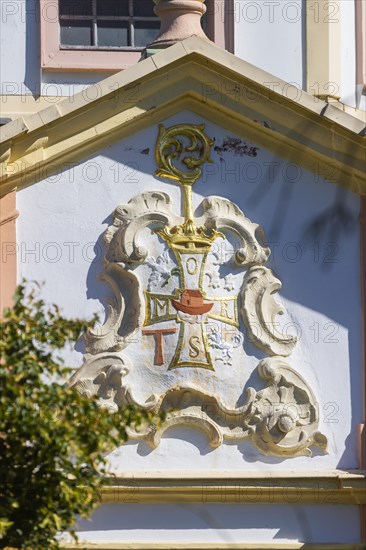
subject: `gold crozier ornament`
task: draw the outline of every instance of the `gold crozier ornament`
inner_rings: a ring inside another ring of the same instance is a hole
[[[146,305],[145,327],[166,321],[175,321],[179,326],[178,344],[173,358],[169,366],[169,370],[181,367],[197,367],[214,370],[207,337],[207,319],[211,318],[238,327],[237,296],[222,298],[208,298],[202,287],[207,257],[215,240],[219,237],[225,237],[222,233],[204,226],[199,227],[195,224],[192,197],[192,187],[202,175],[202,165],[206,162],[211,162],[210,152],[213,142],[204,131],[204,124],[196,125],[181,124],[166,129],[163,125],[159,125],[159,134],[156,147],[156,161],[158,168],[155,175],[177,181],[182,191],[182,201],[184,221],[181,225],[167,226],[157,232],[173,252],[177,262],[180,284],[172,295],[145,291]]]

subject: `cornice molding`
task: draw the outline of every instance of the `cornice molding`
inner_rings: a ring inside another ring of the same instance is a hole
[[[365,544],[309,544],[301,542],[209,542],[183,542],[180,540],[169,542],[124,542],[116,543],[98,542],[100,543],[84,542],[79,544],[69,543],[64,543],[61,547],[70,550],[87,550],[91,549],[100,550],[224,550],[222,549],[233,550],[365,550]]]
[[[101,491],[100,498],[103,503],[135,504],[158,503],[235,504],[292,504],[325,505],[329,504],[342,505],[355,505],[366,504],[366,471],[350,471],[328,470],[321,472],[317,471],[297,472],[257,472],[251,473],[199,472],[188,474],[177,472],[160,473],[156,472],[129,473],[121,477],[112,478],[109,485],[105,485]]]
[[[294,162],[354,192],[366,195],[366,177],[364,171],[365,149],[365,124],[356,118],[302,91],[294,89],[288,84],[197,37],[192,37],[161,52],[81,93],[31,115],[5,125],[0,131],[0,145],[3,161],[0,182],[1,194],[30,185],[66,167],[68,163],[79,162],[106,146],[160,121],[184,109],[190,109],[231,131],[269,149],[283,158]],[[98,98],[91,101],[94,91]],[[294,94],[300,97],[289,100]]]
[[[1,250],[0,265],[1,280],[0,291],[0,315],[5,307],[11,307],[17,282],[17,256],[16,233],[16,220],[20,213],[16,209],[16,194],[15,191],[0,198],[0,246]]]
[[[1,226],[15,220],[19,217],[19,212],[18,210],[14,210],[12,213],[8,214],[4,217],[1,217],[0,215],[0,226]]]
[[[69,550],[167,550],[221,550],[225,549],[232,550],[365,550],[365,544],[323,544],[294,542],[286,543],[273,542],[265,543],[214,542],[210,543],[204,542],[183,542],[179,541],[143,543],[130,542],[129,541],[118,543],[88,543],[84,542],[79,544],[69,543],[64,543],[62,547]]]

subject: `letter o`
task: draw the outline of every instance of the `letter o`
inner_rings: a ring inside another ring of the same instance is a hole
[[[94,162],[89,162],[84,165],[82,169],[82,173],[84,180],[90,183],[94,183],[99,182],[102,176],[102,172],[100,167],[98,163]],[[94,174],[90,174],[90,169],[94,170]]]
[[[262,171],[261,166],[254,162],[249,162],[243,166],[242,172],[244,179],[245,179],[251,183],[259,182],[262,176]],[[255,168],[255,174],[252,174],[252,177],[249,177],[249,171],[253,168]]]
[[[42,256],[45,261],[51,263],[56,263],[61,259],[62,255],[62,251],[61,246],[57,243],[53,242],[52,242],[45,244],[45,245],[42,249]],[[48,254],[48,250],[53,247],[56,251],[56,255],[53,257],[49,257]]]
[[[302,249],[299,243],[294,242],[290,242],[285,244],[282,251],[282,255],[285,261],[287,261],[291,263],[295,263],[299,261],[302,255]],[[294,249],[297,255],[293,255],[289,254],[289,249]]]
[[[283,488],[283,497],[286,502],[289,502],[294,503],[299,501],[301,497],[301,488],[294,483],[288,485]],[[296,489],[296,490],[295,494],[291,497],[290,489]]]
[[[93,101],[97,99],[101,96],[101,88],[99,84],[95,84],[88,86],[82,91],[82,97],[88,101]],[[95,93],[92,92],[95,90]]]
[[[245,21],[251,23],[255,23],[259,21],[261,19],[262,15],[262,10],[260,6],[257,2],[251,2],[249,3],[244,5],[242,11],[243,16]],[[248,10],[253,6],[256,10],[256,18],[251,20],[248,16]]]
[[[284,179],[289,182],[294,183],[298,182],[301,178],[302,173],[301,168],[297,165],[293,163],[289,163],[284,166],[282,171]],[[292,177],[289,176],[289,169],[291,170],[292,169],[296,170],[296,174]]]
[[[300,21],[302,16],[302,9],[300,5],[295,2],[286,2],[283,7],[282,12],[283,17],[286,22],[290,23],[294,23]],[[295,18],[290,19],[289,15],[288,17],[288,12],[289,8],[295,8],[296,12],[296,14]]]

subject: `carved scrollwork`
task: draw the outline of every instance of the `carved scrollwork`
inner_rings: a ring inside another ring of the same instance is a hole
[[[117,356],[105,355],[84,365],[69,381],[69,385],[75,388],[81,394],[89,397],[96,396],[100,407],[111,412],[117,411],[119,407],[124,406],[127,402],[125,391],[122,380],[124,376],[128,374],[129,368],[124,360]]]
[[[169,414],[163,424],[159,429],[150,431],[147,439],[151,446],[155,448],[159,446],[163,434],[171,427],[180,425],[189,426],[191,425],[203,432],[208,436],[210,446],[213,448],[219,447],[223,441],[223,436],[216,423],[206,416],[202,417],[198,411],[184,412],[178,411]]]
[[[327,452],[327,438],[317,431],[319,419],[317,406],[314,394],[301,376],[281,357],[273,357],[262,360],[258,367],[259,373],[262,379],[267,381],[266,388],[258,392],[248,425],[254,428],[252,439],[253,443],[265,454],[282,457],[287,456],[312,456],[311,446],[319,447],[323,452]]]
[[[150,407],[154,402],[154,411],[165,413],[165,420],[158,429],[148,426],[137,431],[131,428],[127,431],[132,439],[145,439],[153,447],[158,446],[164,433],[172,426],[183,425],[191,426],[205,433],[208,437],[210,446],[214,448],[220,446],[224,439],[245,439],[251,431],[245,425],[245,418],[255,398],[255,390],[250,387],[247,391],[247,398],[244,405],[235,409],[230,409],[223,404],[219,397],[202,391],[196,387],[180,386],[172,388],[159,396],[151,396],[146,406]],[[129,391],[129,398],[134,402],[133,395]]]
[[[156,401],[157,410],[164,410],[167,414],[165,422],[157,431],[149,427],[144,431],[139,433],[129,432],[132,438],[146,439],[153,447],[158,445],[164,432],[171,426],[181,424],[191,425],[205,432],[209,437],[211,446],[218,447],[224,439],[233,440],[250,439],[259,450],[265,454],[279,457],[312,456],[311,447],[318,447],[321,452],[327,452],[327,438],[318,431],[319,416],[315,398],[313,393],[301,376],[281,357],[272,357],[262,361],[258,366],[259,376],[268,383],[260,392],[251,387],[246,390],[247,395],[245,405],[234,409],[226,407],[217,396],[204,394],[197,389],[180,387],[172,389]]]
[[[139,236],[142,230],[152,225],[155,229],[163,229],[172,222],[178,224],[182,222],[182,218],[176,215],[172,210],[171,198],[165,193],[155,191],[141,193],[135,197],[126,205],[121,205],[116,208],[113,215],[113,224],[107,230],[105,234],[105,241],[107,245],[106,261],[117,263],[141,263],[146,259],[148,252],[145,247],[139,244]]]
[[[212,162],[210,158],[210,149],[213,144],[213,140],[204,132],[205,124],[196,125],[180,124],[167,129],[162,125],[159,126],[159,133],[156,150],[156,161],[158,168],[156,175],[160,177],[165,177],[179,181],[183,185],[187,184],[192,185],[200,178],[202,171],[200,166],[207,162]],[[189,170],[184,172],[180,167],[183,163]],[[185,138],[189,143],[184,143]]]
[[[245,267],[253,265],[260,265],[266,262],[270,255],[270,251],[269,247],[265,246],[265,237],[263,229],[257,224],[250,221],[236,204],[222,197],[214,196],[210,196],[203,200],[202,204],[204,211],[205,225],[208,229],[232,233],[238,240],[240,244],[240,248],[236,251],[234,256],[236,264]]]
[[[276,316],[285,312],[285,309],[275,301],[273,294],[282,288],[281,282],[275,277],[270,269],[263,266],[254,266],[249,269],[245,275],[241,293],[241,314],[248,331],[251,341],[259,347],[272,355],[278,355],[287,356],[291,354],[297,342],[296,336],[284,336],[276,327]]]
[[[139,242],[140,234],[146,227],[163,228],[173,220],[178,224],[183,219],[172,212],[171,205],[171,199],[167,194],[159,192],[145,192],[134,197],[128,204],[117,207],[113,215],[113,223],[105,232],[104,239],[107,248],[105,256],[105,266],[104,271],[99,278],[110,286],[113,292],[113,297],[107,299],[107,319],[103,326],[88,330],[84,337],[87,353],[97,354],[109,350],[122,350],[126,345],[126,339],[137,329],[141,306],[141,300],[139,294],[139,281],[132,272],[125,269],[126,264],[132,265],[142,263],[148,258],[148,250]],[[128,313],[126,309],[126,300],[128,304]]]
[[[174,213],[170,196],[160,191],[144,192],[115,209],[112,224],[105,233],[106,254],[102,278],[112,288],[113,296],[108,302],[108,318],[100,330],[89,330],[85,337],[87,360],[70,381],[81,393],[98,397],[100,406],[112,412],[130,403],[156,413],[165,412],[165,421],[158,428],[151,426],[129,427],[131,439],[145,440],[153,447],[158,446],[164,433],[172,426],[185,425],[195,427],[206,433],[213,448],[227,441],[251,440],[260,452],[282,458],[311,454],[311,446],[326,452],[327,440],[318,430],[319,418],[314,394],[304,380],[282,357],[291,355],[297,341],[296,337],[282,334],[276,327],[276,316],[285,312],[273,297],[283,285],[265,265],[270,255],[262,228],[248,219],[238,206],[225,198],[213,196],[203,199],[201,217],[195,220],[192,187],[200,176],[202,163],[210,161],[210,148],[214,142],[204,133],[204,125],[195,126],[182,124],[167,129],[160,125],[156,150],[157,176],[178,180],[182,195],[183,216]],[[263,383],[259,389],[237,387],[236,376],[244,381],[242,369],[247,368],[244,350],[246,343],[238,317],[238,303],[250,341],[273,357],[260,361],[257,371]],[[228,233],[239,243],[228,274],[228,264],[214,248],[215,239],[225,239]],[[229,342],[222,326],[236,329]],[[156,242],[148,249],[151,241],[146,228],[150,228]],[[127,337],[132,335],[140,337],[132,343]],[[126,357],[131,349],[130,364]],[[227,394],[230,406],[224,404]]]

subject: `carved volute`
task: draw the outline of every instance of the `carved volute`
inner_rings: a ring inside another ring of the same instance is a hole
[[[167,415],[163,424],[158,430],[148,426],[128,430],[132,439],[145,439],[153,447],[158,446],[163,433],[171,426],[188,424],[205,432],[212,447],[217,447],[227,441],[250,439],[261,453],[283,458],[311,455],[313,446],[323,453],[327,451],[327,438],[319,432],[319,414],[316,398],[310,386],[293,365],[292,353],[298,342],[296,337],[282,332],[276,317],[286,310],[275,298],[282,284],[266,264],[270,255],[263,229],[249,219],[237,205],[223,196],[206,196],[198,209],[200,216],[195,215],[193,189],[202,175],[203,164],[211,163],[211,150],[215,142],[206,132],[204,124],[193,125],[184,123],[167,128],[159,125],[155,150],[157,189],[137,194],[126,204],[119,205],[114,212],[113,221],[105,233],[105,262],[102,277],[112,288],[114,295],[109,301],[108,318],[103,327],[85,334],[86,361],[70,381],[83,394],[97,396],[101,407],[113,411],[130,403]],[[159,179],[167,180],[180,189],[182,206],[159,188]],[[255,365],[256,358],[247,353],[250,344],[268,355]],[[257,388],[250,385],[250,374],[253,370],[257,375]]]

